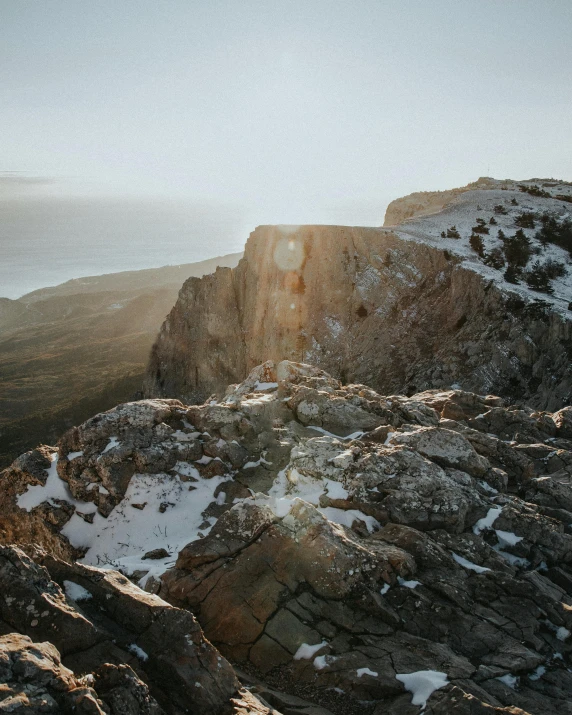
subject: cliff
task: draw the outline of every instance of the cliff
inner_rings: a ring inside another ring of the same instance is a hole
[[[254,366],[267,359],[289,359],[316,364],[347,383],[360,382],[386,394],[455,386],[483,394],[491,392],[544,409],[557,409],[569,402],[571,393],[570,352],[572,333],[568,309],[572,294],[567,252],[563,247],[542,244],[535,237],[539,216],[547,212],[563,222],[568,215],[571,187],[561,182],[552,182],[548,191],[531,182],[518,184],[487,179],[451,192],[428,193],[424,199],[407,197],[388,209],[388,219],[415,214],[394,228],[369,228],[334,226],[260,226],[250,235],[243,258],[235,269],[221,269],[201,279],[191,278],[182,286],[177,303],[166,320],[152,349],[145,385],[146,396],[175,397],[196,403],[243,379]],[[502,245],[502,234],[517,231],[523,213],[535,213],[537,225],[521,229],[532,249],[545,259],[561,263],[564,275],[551,282],[552,295],[531,290],[524,273],[516,284],[504,279],[505,266],[494,268],[483,260]],[[480,219],[485,225],[482,256],[469,245],[471,227]],[[445,237],[450,226],[457,226],[459,237]]]

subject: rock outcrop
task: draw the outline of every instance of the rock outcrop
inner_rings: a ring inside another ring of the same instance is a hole
[[[547,213],[561,218],[568,216],[571,186],[553,182],[542,195],[531,195],[512,182],[480,181],[463,189],[410,196],[389,206],[387,222],[401,221],[400,225],[383,228],[362,228],[334,226],[262,226],[253,231],[247,243],[244,257],[235,269],[221,269],[201,279],[187,280],[153,347],[146,378],[146,394],[151,397],[171,397],[199,403],[211,394],[221,394],[227,384],[242,381],[253,367],[267,359],[311,362],[347,383],[360,382],[380,392],[412,394],[422,390],[458,385],[471,392],[496,394],[542,409],[556,410],[569,403],[572,392],[570,365],[571,326],[568,309],[572,294],[566,250],[535,240],[539,217]],[[504,245],[496,232],[513,233],[520,225],[523,212],[529,218],[523,233],[539,256],[562,263],[565,275],[553,281],[553,294],[532,291],[522,277],[518,286],[503,279],[504,268],[483,262],[486,256]],[[469,246],[469,236],[477,219],[484,222],[478,229],[484,248],[480,256]],[[451,226],[456,225],[458,238],[445,236]],[[534,181],[521,185],[534,192]]]
[[[241,384],[230,386],[223,397],[194,407],[175,400],[144,400],[97,416],[65,435],[57,446],[29,454],[0,475],[0,487],[7,495],[0,512],[0,527],[30,555],[9,546],[0,552],[0,630],[12,663],[34,648],[49,684],[34,671],[25,686],[15,667],[0,698],[49,697],[63,710],[81,692],[103,712],[113,712],[110,693],[140,704],[131,712],[184,712],[185,701],[197,712],[265,713],[411,715],[418,713],[570,715],[572,635],[572,407],[552,413],[514,407],[501,398],[457,389],[427,391],[411,396],[383,396],[363,385],[347,385],[310,365],[269,361],[255,368]],[[30,546],[31,535],[59,558]],[[6,528],[19,517],[25,529]]]
[[[37,708],[34,712],[44,712],[39,705],[44,699],[52,709],[46,708],[45,712],[126,713],[183,713],[192,711],[216,714],[231,711],[230,699],[238,689],[238,682],[230,666],[205,639],[195,618],[187,611],[174,608],[157,597],[143,592],[120,574],[58,560],[44,552],[36,552],[35,562],[13,547],[0,547],[0,629],[9,635],[0,640],[0,669],[6,668],[5,680],[10,691],[6,696],[0,689],[0,711],[9,712]],[[33,686],[32,691],[24,686],[27,682]]]

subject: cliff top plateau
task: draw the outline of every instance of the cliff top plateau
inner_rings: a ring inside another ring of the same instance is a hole
[[[570,369],[572,285],[570,255],[572,248],[572,184],[555,180],[505,181],[482,179],[459,190],[414,194],[389,204],[383,228],[328,226],[260,226],[251,234],[239,266],[186,282],[153,347],[146,378],[145,394],[150,397],[171,397],[200,402],[211,394],[221,394],[227,384],[242,381],[253,367],[267,359],[311,362],[347,383],[360,382],[380,391],[411,394],[425,389],[458,387],[480,393],[494,393],[538,408],[554,410],[569,403],[572,392]]]

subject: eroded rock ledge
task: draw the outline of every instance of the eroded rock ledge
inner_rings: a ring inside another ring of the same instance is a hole
[[[175,400],[149,400],[120,406],[69,431],[55,448],[42,448],[23,456],[1,475],[0,539],[18,543],[30,555],[6,546],[0,554],[0,620],[6,652],[58,647],[63,663],[50,649],[36,657],[49,659],[53,683],[45,692],[60,706],[80,687],[106,712],[112,687],[99,674],[103,663],[111,663],[112,683],[130,682],[141,702],[133,712],[184,712],[186,698],[193,698],[195,712],[335,713],[414,714],[571,713],[572,593],[572,407],[552,413],[512,407],[500,398],[458,390],[428,391],[410,397],[381,395],[362,385],[345,385],[316,367],[284,361],[257,366],[243,383],[230,386],[223,398],[192,407]],[[17,676],[9,675],[9,698],[24,692]],[[53,554],[40,553],[29,544],[30,535]],[[240,681],[252,689],[239,694]]]

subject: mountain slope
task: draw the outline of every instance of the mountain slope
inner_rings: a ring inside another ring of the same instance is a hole
[[[241,254],[232,254],[194,264],[84,278],[34,292],[14,301],[3,299],[0,303],[0,465],[6,465],[20,453],[41,441],[55,441],[65,430],[96,412],[107,409],[120,402],[130,399],[140,390],[149,351],[158,328],[175,301],[182,281],[190,275],[200,275],[213,270],[219,265],[235,266]]]

